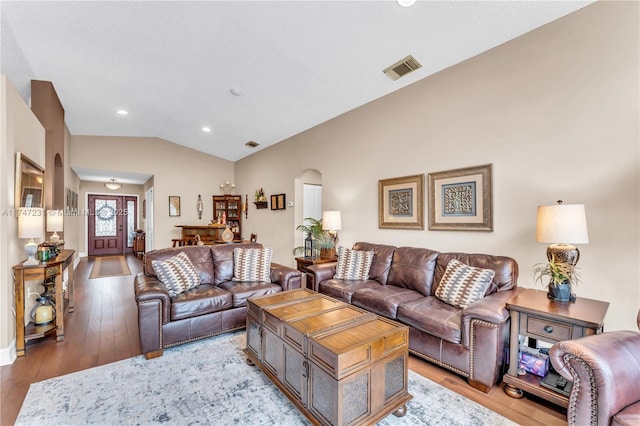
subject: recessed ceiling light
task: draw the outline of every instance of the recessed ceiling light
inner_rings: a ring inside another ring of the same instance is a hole
[[[409,7],[415,4],[416,2],[416,0],[396,0],[398,5],[402,7]]]
[[[238,90],[234,88],[232,88],[231,90],[230,88],[230,93],[235,96],[240,96],[241,92]]]
[[[205,126],[206,127],[202,127],[202,131],[208,133],[212,132],[211,131],[211,129],[210,128]]]
[[[128,113],[128,111],[124,110],[120,109],[122,110],[118,110],[117,113],[119,115],[127,115]]]

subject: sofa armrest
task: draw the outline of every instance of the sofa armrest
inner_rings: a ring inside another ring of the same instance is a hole
[[[307,267],[307,272],[308,278],[310,282],[307,283],[307,287],[314,291],[319,291],[318,287],[320,282],[328,280],[332,278],[335,274],[337,262],[330,262],[328,263],[324,263],[311,265]]]
[[[283,291],[301,288],[302,282],[302,273],[296,269],[291,268],[277,263],[272,263],[271,268],[270,277],[272,282],[278,284],[282,287]]]
[[[161,320],[163,325],[170,321],[170,311],[171,299],[165,286],[157,278],[146,275],[142,272],[137,274],[134,280],[134,291],[139,310],[139,317],[143,316],[144,313],[151,310],[143,309],[142,306],[155,302],[159,303],[161,311]],[[154,321],[157,321],[157,313],[149,313],[154,316]]]
[[[469,305],[463,310],[462,315],[463,328],[466,329],[471,319],[478,319],[495,324],[500,324],[506,321],[509,317],[509,312],[505,304],[523,290],[517,288],[512,290],[495,292]]]
[[[598,424],[610,424],[610,419],[625,407],[640,401],[640,332],[632,331],[612,331],[554,344],[549,351],[551,363],[560,374],[573,382],[567,415],[570,424],[589,424],[595,416]]]

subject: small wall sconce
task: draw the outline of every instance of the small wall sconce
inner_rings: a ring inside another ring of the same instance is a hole
[[[198,216],[199,219],[202,219],[203,212],[204,208],[202,199],[200,194],[199,193],[196,205]]]

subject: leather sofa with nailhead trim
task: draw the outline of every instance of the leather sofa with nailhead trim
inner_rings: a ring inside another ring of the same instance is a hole
[[[301,287],[301,273],[295,269],[271,262],[270,282],[232,282],[234,271],[234,259],[233,252],[235,248],[263,248],[260,243],[241,243],[208,246],[186,246],[149,251],[145,254],[144,271],[139,273],[134,279],[134,290],[138,308],[139,330],[141,349],[147,359],[161,356],[165,348],[244,328],[246,327],[247,298],[295,289]],[[184,252],[200,275],[201,283],[198,287],[171,297],[165,285],[155,276],[151,260],[165,260],[181,252]]]
[[[567,409],[568,425],[602,425],[623,426],[640,425],[640,332],[633,330],[616,330],[556,343],[551,348],[549,352],[550,360],[557,372],[567,379],[573,382]],[[640,330],[640,309],[636,319]]]
[[[424,248],[404,247],[358,242],[353,245],[354,250],[375,252],[367,280],[334,280],[336,262],[312,265],[307,268],[307,286],[314,290],[409,326],[409,352],[467,378],[471,386],[487,392],[501,379],[508,356],[510,319],[506,303],[520,291],[517,287],[518,265],[513,258],[484,254],[442,253]],[[467,265],[495,271],[495,275],[483,298],[462,309],[449,305],[436,297],[435,293],[451,258]]]

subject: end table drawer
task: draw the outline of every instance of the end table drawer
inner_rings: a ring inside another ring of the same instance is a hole
[[[565,323],[557,322],[542,318],[531,316],[529,316],[527,322],[527,332],[550,339],[557,341],[570,340],[572,335],[572,326]]]

